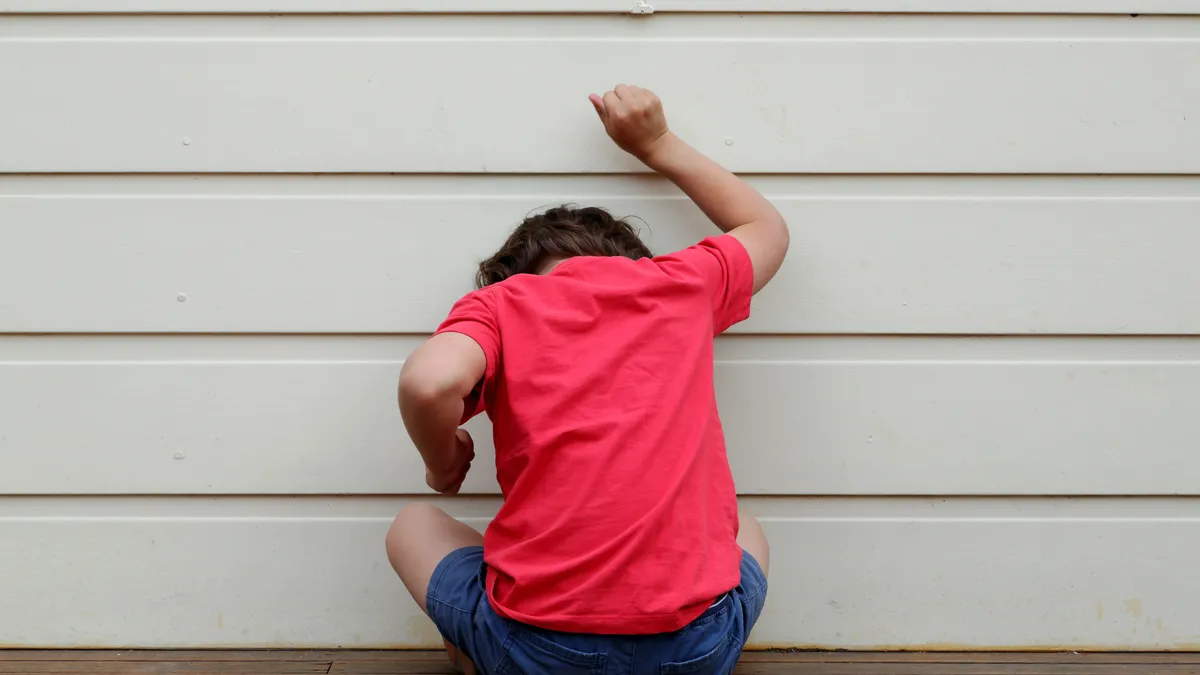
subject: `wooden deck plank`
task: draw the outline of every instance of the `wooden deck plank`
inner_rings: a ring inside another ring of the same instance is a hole
[[[868,654],[865,660],[822,661],[801,659],[802,654],[792,654],[773,661],[762,661],[751,658],[743,659],[736,672],[741,675],[1037,675],[1200,675],[1200,664],[1192,662],[1129,662],[1125,663],[1069,662],[1047,660],[1035,662],[1036,654],[1030,655],[1030,663],[988,661],[995,654],[963,654],[955,661],[921,661],[918,657],[927,655],[913,654],[909,661],[872,660]],[[330,675],[384,675],[390,673],[453,673],[447,665],[441,664],[436,670],[423,670],[404,657],[389,659],[334,660]],[[419,664],[426,668],[436,664]]]
[[[748,651],[743,656],[742,663],[851,662],[874,663],[984,663],[1007,664],[1071,663],[1090,664],[1104,663],[1121,664],[1200,664],[1200,652],[976,652],[866,652],[844,651]]]
[[[736,675],[1200,675],[1200,666],[1189,664],[1158,664],[1151,666],[1144,664],[1070,664],[1056,663],[1034,664],[958,663],[885,663],[853,662],[837,663],[798,662],[794,663],[741,663],[735,671]]]
[[[451,675],[453,671],[441,651],[345,650],[42,650],[0,649],[0,675],[311,675],[318,672],[339,675]],[[1200,652],[1041,653],[1035,652],[799,652],[746,652],[736,672],[740,675],[1200,675]]]
[[[279,661],[175,661],[171,660],[126,662],[98,661],[42,661],[0,661],[0,675],[307,675],[328,673],[331,662]]]
[[[109,661],[126,662],[147,661],[154,662],[235,661],[239,662],[258,661],[319,661],[330,662],[335,658],[354,658],[355,653],[373,659],[394,658],[396,654],[440,654],[440,652],[400,652],[396,650],[286,650],[264,649],[229,650],[220,649],[178,650],[129,649],[123,650],[97,649],[0,649],[0,663],[7,661]]]
[[[742,662],[736,670],[737,675],[1193,675],[1200,674],[1200,666],[1193,664],[1109,664],[1057,663],[941,663],[831,662],[778,662],[768,663]],[[431,669],[435,664],[417,664],[398,661],[335,661],[329,675],[385,675],[393,673],[453,673],[448,664]]]
[[[918,652],[800,651],[775,650],[771,651],[748,651],[743,656],[743,663],[846,662],[883,663],[1113,663],[1149,664],[1167,663],[1200,665],[1200,652],[964,652],[958,651]],[[187,662],[206,661],[304,661],[313,662],[352,661],[439,661],[445,658],[441,651],[404,650],[322,650],[256,649],[234,650],[207,649],[201,650],[159,650],[137,649],[115,650],[74,649],[66,650],[39,649],[0,649],[0,661],[155,661]]]
[[[409,675],[451,675],[458,673],[443,656],[441,661],[436,662],[374,661],[369,660],[351,661],[334,661],[330,670],[330,675],[381,675],[385,673],[391,673]]]

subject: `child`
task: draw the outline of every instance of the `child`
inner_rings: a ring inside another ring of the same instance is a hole
[[[505,501],[483,536],[431,505],[413,504],[400,511],[387,537],[388,558],[413,598],[437,625],[460,669],[488,673],[729,673],[766,601],[769,550],[764,533],[754,518],[740,517],[713,389],[713,338],[749,315],[750,298],[776,274],[788,249],[789,233],[781,215],[761,194],[669,132],[658,97],[642,88],[620,85],[591,101],[613,142],[673,182],[724,232],[676,253],[653,258],[631,227],[598,208],[556,208],[522,222],[495,256],[480,265],[476,291],[459,300],[435,335],[412,354],[402,369],[398,400],[405,426],[425,461],[427,485],[443,495],[457,494],[474,458],[472,439],[459,425],[485,409],[494,425],[497,475]]]

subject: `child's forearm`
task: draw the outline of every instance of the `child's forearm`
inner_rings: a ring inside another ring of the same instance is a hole
[[[686,144],[669,131],[661,103],[653,92],[622,84],[602,95],[592,94],[589,98],[608,134],[618,146],[635,156],[676,184],[709,218],[715,225],[744,246],[754,271],[753,292],[757,293],[772,279],[781,266],[789,245],[789,231],[780,213],[757,191],[728,171]]]
[[[432,473],[441,474],[454,470],[456,459],[454,452],[455,435],[464,412],[464,401],[452,392],[437,394],[424,394],[418,391],[408,390],[402,385],[400,392],[400,408],[403,422],[427,469]]]
[[[453,471],[464,459],[458,451],[456,436],[465,408],[464,399],[484,375],[486,359],[482,350],[472,338],[456,333],[444,333],[430,338],[406,360],[400,376],[398,400],[403,422],[414,444],[420,453],[429,472],[438,475]]]
[[[647,165],[673,182],[695,203],[718,228],[725,232],[753,222],[774,222],[779,227],[786,229],[783,218],[771,203],[751,186],[668,131],[641,160]]]

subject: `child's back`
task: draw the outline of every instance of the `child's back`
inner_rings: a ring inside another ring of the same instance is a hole
[[[467,296],[456,305],[439,332],[465,333],[481,346],[488,360],[479,399],[471,400],[467,416],[486,407],[494,424],[497,474],[506,501],[485,535],[489,596],[495,608],[511,618],[559,631],[634,634],[675,631],[691,621],[738,581],[737,506],[713,391],[713,337],[748,315],[754,275],[744,247],[733,237],[721,236],[661,258],[571,257],[545,275],[519,274]]]
[[[458,302],[436,334],[405,362],[399,400],[406,427],[426,463],[428,485],[442,494],[456,494],[474,459],[473,440],[458,426],[484,410],[493,422],[497,474],[505,502],[483,537],[434,507],[415,504],[401,511],[388,535],[388,557],[417,603],[433,618],[457,661],[487,672],[553,673],[730,672],[764,603],[770,551],[754,519],[740,520],[713,389],[713,338],[749,314],[750,298],[776,273],[788,245],[787,228],[777,211],[756,191],[669,133],[657,98],[643,90],[623,85],[592,101],[613,140],[677,184],[725,233],[673,254],[653,258],[630,226],[599,209],[558,208],[524,221],[495,256],[481,264],[476,290]]]

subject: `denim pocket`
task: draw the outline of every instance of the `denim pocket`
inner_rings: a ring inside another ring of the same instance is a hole
[[[676,660],[660,663],[659,671],[661,675],[680,674],[729,673],[737,660],[737,654],[730,654],[734,650],[740,651],[740,644],[732,635],[730,630],[733,623],[731,614],[735,600],[731,594],[725,594],[697,619],[673,635],[667,656]]]
[[[737,658],[730,660],[730,652],[737,644],[726,636],[720,636],[714,646],[700,656],[682,661],[664,663],[660,665],[660,675],[719,673],[730,672]]]
[[[603,675],[608,655],[602,652],[586,652],[577,650],[560,643],[551,636],[541,631],[522,626],[514,627],[508,647],[505,672],[536,673],[551,673],[567,675]]]

